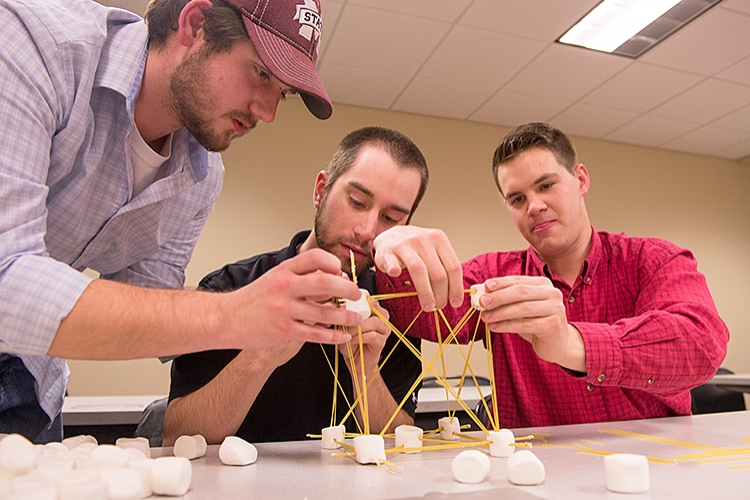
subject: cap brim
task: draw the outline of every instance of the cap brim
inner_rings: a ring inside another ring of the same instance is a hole
[[[259,56],[268,69],[278,80],[300,92],[303,101],[311,113],[319,119],[328,119],[332,114],[332,105],[314,64],[308,56],[295,48],[285,41],[257,25],[243,16],[243,20],[250,38]]]

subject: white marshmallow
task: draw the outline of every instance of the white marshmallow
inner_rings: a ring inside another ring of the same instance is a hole
[[[106,483],[102,481],[93,481],[89,482],[75,482],[59,484],[57,488],[58,496],[58,500],[108,500],[108,488]]]
[[[11,480],[10,484],[14,495],[25,496],[38,490],[51,486],[50,481],[45,476],[38,474],[33,474],[17,477]]]
[[[130,456],[123,448],[113,445],[105,444],[99,446],[92,450],[89,456],[88,463],[86,468],[90,468],[98,470],[109,469],[123,468],[127,466]]]
[[[142,480],[140,476],[136,470],[129,468],[121,468],[119,469],[108,469],[98,471],[99,479],[107,485],[107,495],[109,500],[135,500],[141,498],[140,495],[143,489]]]
[[[236,436],[229,436],[224,439],[219,450],[219,456],[222,462],[226,465],[230,465],[243,466],[253,464],[257,459],[257,449],[250,443]]]
[[[117,438],[115,445],[118,447],[125,449],[136,449],[140,451],[146,458],[150,458],[150,448],[149,439],[142,437],[138,437],[134,438]]]
[[[71,450],[84,443],[93,443],[94,445],[98,445],[96,438],[90,435],[79,435],[63,439],[61,443]]]
[[[187,436],[189,435],[183,435],[176,440],[173,449],[174,456],[183,457],[192,460],[204,456],[206,452],[207,446],[205,438],[201,435]]]
[[[70,450],[66,446],[59,442],[51,442],[45,444],[41,447],[40,451],[42,455],[59,454],[65,454]]]
[[[538,457],[528,450],[521,450],[508,457],[508,478],[513,484],[520,485],[537,485],[542,483],[545,478],[545,469],[543,464]]]
[[[134,448],[124,448],[124,449],[128,455],[128,463],[129,465],[135,462],[138,462],[150,459],[144,455],[143,452],[138,449]]]
[[[142,489],[139,498],[146,498],[151,496],[153,492],[152,490],[150,473],[154,460],[149,458],[150,459],[145,458],[141,460],[131,461],[129,464],[129,468],[135,470],[139,475],[142,481]]]
[[[482,482],[486,477],[490,470],[490,458],[485,454],[478,450],[465,450],[457,455],[452,461],[451,468],[455,479],[460,482],[474,484]]]
[[[471,303],[474,308],[480,311],[484,311],[485,309],[482,305],[481,307],[479,300],[486,292],[487,294],[484,283],[480,284],[475,284],[470,287],[471,291],[472,290],[476,292],[471,295]]]
[[[364,289],[360,289],[361,295],[359,299],[355,301],[350,300],[346,299],[346,309],[352,311],[359,313],[363,317],[363,321],[369,318],[371,314],[371,311],[368,299],[369,295],[368,291]]]
[[[621,453],[607,456],[604,459],[606,482],[607,489],[613,492],[620,493],[644,493],[649,491],[650,487],[650,483],[649,466],[647,457],[642,455]]]
[[[12,497],[12,489],[9,481],[0,480],[0,500],[10,500]],[[0,440],[7,434],[0,434]]]
[[[151,467],[150,475],[151,481],[151,486],[153,493],[159,495],[182,496],[187,492],[190,486],[192,471],[192,466],[189,460],[183,457],[160,457],[155,459]]]
[[[36,446],[23,436],[19,434],[11,434],[0,440],[0,479],[4,478],[9,479],[13,477],[25,474],[36,467],[39,451],[39,447]]]
[[[443,440],[456,440],[460,438],[453,433],[460,433],[460,423],[458,417],[443,417],[438,420],[440,431],[440,438]]]
[[[57,500],[57,489],[53,486],[49,485],[42,488],[20,494],[15,494],[10,498],[14,500]]]
[[[401,425],[395,428],[395,447],[397,448],[403,445],[404,448],[411,449],[419,448],[420,450],[409,451],[404,453],[420,453],[422,446],[423,429],[419,427],[410,425]]]
[[[491,442],[490,447],[490,455],[494,457],[500,457],[507,458],[515,452],[515,447],[511,445],[515,443],[515,438],[513,432],[508,429],[502,429],[499,431],[490,431],[488,439]]]
[[[344,442],[345,436],[345,425],[338,425],[340,426],[335,426],[323,428],[322,431],[321,448],[324,449],[331,450],[340,448],[340,445],[335,442]]]
[[[386,457],[383,437],[379,435],[361,435],[353,438],[353,444],[355,451],[355,459],[361,464],[368,464],[372,463],[376,464],[386,460]]]

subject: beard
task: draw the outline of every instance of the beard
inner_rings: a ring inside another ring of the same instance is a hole
[[[168,106],[173,110],[182,126],[207,150],[218,152],[226,150],[234,138],[240,135],[233,129],[222,132],[215,131],[209,114],[215,111],[217,107],[208,94],[205,83],[209,81],[205,64],[212,52],[204,46],[179,64],[170,77],[171,101]],[[225,116],[239,121],[247,126],[245,132],[253,128],[257,123],[258,119],[249,112],[230,111]],[[223,91],[232,91],[227,88]]]
[[[351,238],[347,238],[342,236],[334,236],[329,233],[331,233],[329,221],[331,217],[327,208],[327,193],[325,193],[322,198],[318,209],[315,216],[314,229],[318,247],[340,257],[343,271],[352,277],[351,262],[350,255],[340,256],[338,252],[342,243],[348,244],[359,247],[366,252],[366,256],[363,257],[355,253],[355,263],[358,275],[374,265],[370,250],[371,244],[363,244]]]

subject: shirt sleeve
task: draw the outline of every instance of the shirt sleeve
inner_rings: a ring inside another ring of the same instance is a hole
[[[717,312],[704,276],[697,270],[697,262],[689,251],[660,240],[657,244],[642,249],[638,257],[637,282],[632,292],[635,296],[635,313],[630,317],[620,319],[611,324],[602,323],[572,322],[583,336],[586,352],[587,378],[590,383],[605,386],[618,386],[645,390],[665,396],[676,395],[699,385],[712,377],[725,357],[729,331]]]
[[[3,56],[0,60],[0,146],[0,264],[0,350],[14,354],[45,355],[61,321],[66,317],[92,279],[50,258],[45,246],[47,181],[53,136],[64,120],[73,99],[72,95],[58,92],[58,88],[66,88],[63,68],[54,66],[55,61],[43,60],[40,50],[18,17],[4,7],[0,7],[0,23],[3,27]]]

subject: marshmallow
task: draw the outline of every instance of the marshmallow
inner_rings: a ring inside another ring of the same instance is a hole
[[[360,289],[361,295],[359,299],[355,301],[350,300],[346,299],[346,309],[352,311],[359,313],[363,318],[364,321],[370,317],[371,313],[370,305],[368,299],[369,295],[368,291],[364,289]]]
[[[58,500],[108,500],[108,489],[107,484],[101,481],[89,482],[74,482],[58,484],[57,488],[58,496]]]
[[[29,492],[25,492],[21,494],[14,494],[11,498],[14,500],[57,500],[57,489],[51,485],[46,486]]]
[[[484,283],[479,284],[471,285],[470,289],[475,292],[471,296],[471,305],[476,309],[480,311],[484,311],[486,309],[480,305],[480,299],[486,292],[487,294]]]
[[[221,444],[219,451],[219,456],[222,462],[226,465],[232,465],[243,466],[253,464],[257,459],[257,449],[250,443],[236,436],[227,436]]]
[[[379,435],[361,435],[353,438],[353,443],[355,451],[355,459],[361,464],[379,463],[385,461],[386,457],[383,437]]]
[[[642,455],[621,453],[607,456],[604,459],[606,482],[607,489],[613,492],[620,493],[644,493],[649,491],[650,487],[649,465],[647,457]]]
[[[154,494],[159,495],[181,496],[185,494],[190,486],[192,471],[192,467],[190,461],[183,457],[158,457],[152,464],[150,473],[151,487]]]
[[[176,440],[173,449],[174,456],[183,457],[192,460],[204,456],[207,449],[207,443],[205,439],[202,435],[195,435],[193,436],[183,435]]]
[[[511,445],[515,443],[515,438],[513,432],[508,429],[502,429],[499,431],[490,431],[488,439],[491,442],[490,447],[490,455],[494,457],[501,457],[506,458],[512,455],[515,451],[515,447]]]
[[[63,439],[62,444],[66,446],[70,450],[75,448],[84,443],[93,443],[94,445],[98,445],[96,438],[90,435],[79,435]]]
[[[323,428],[322,431],[321,448],[329,450],[340,448],[340,445],[335,442],[343,442],[345,438],[345,426],[340,424],[339,426],[335,426]]]
[[[490,460],[487,455],[478,450],[467,450],[458,454],[452,461],[451,468],[455,479],[460,482],[474,484],[482,482],[486,477],[490,470]]]
[[[154,460],[149,458],[144,458],[141,460],[137,460],[129,462],[129,468],[136,471],[141,479],[142,483],[142,489],[138,498],[149,498],[153,493],[151,485],[151,468]],[[138,450],[131,449],[131,451],[136,451]]]
[[[36,446],[23,436],[19,434],[11,434],[0,440],[0,479],[4,478],[9,479],[13,477],[25,474],[36,467],[39,451],[39,447]]]
[[[68,447],[59,442],[50,442],[42,445],[40,451],[42,455],[66,454],[69,450]]]
[[[142,480],[140,476],[136,470],[129,468],[122,468],[118,469],[108,469],[98,471],[100,481],[104,482],[107,486],[107,495],[109,500],[133,500],[141,498],[140,495],[143,489]]]
[[[513,484],[520,485],[537,485],[543,482],[545,478],[545,471],[543,463],[530,450],[521,450],[508,457],[508,478]]]
[[[91,451],[86,468],[96,469],[97,470],[123,468],[127,466],[130,456],[123,448],[112,445],[105,444],[97,447]]]
[[[397,448],[403,445],[404,448],[411,449],[419,448],[420,450],[409,451],[404,453],[420,453],[422,446],[423,429],[410,425],[401,425],[395,428],[395,447]]]
[[[14,495],[21,496],[26,496],[44,488],[51,486],[50,481],[45,476],[33,473],[28,475],[17,477],[11,480],[10,484]]]
[[[443,417],[438,420],[440,431],[440,438],[443,440],[456,440],[460,438],[453,433],[460,433],[460,423],[458,417]]]
[[[138,437],[134,438],[117,438],[115,445],[118,447],[125,449],[136,449],[140,451],[146,458],[150,458],[150,448],[149,439],[142,437]]]

